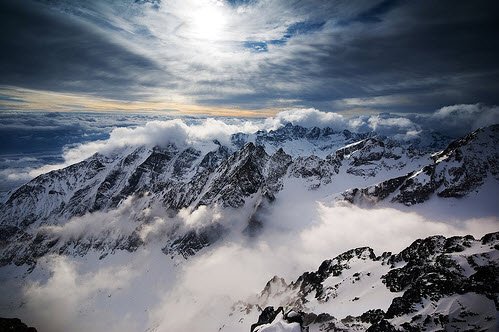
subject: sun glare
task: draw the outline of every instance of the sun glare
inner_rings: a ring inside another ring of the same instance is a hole
[[[201,40],[214,41],[222,39],[227,19],[223,12],[223,7],[211,4],[202,7],[197,10],[193,11],[191,18],[189,21],[189,30],[190,34],[193,38]]]

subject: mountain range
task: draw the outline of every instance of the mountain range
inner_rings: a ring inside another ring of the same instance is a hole
[[[171,142],[156,146],[126,146],[109,152],[98,153],[78,163],[41,175],[4,196],[0,202],[0,266],[13,265],[35,267],[38,259],[49,254],[83,256],[96,251],[101,259],[120,250],[132,252],[147,245],[150,230],[157,226],[159,218],[168,222],[162,224],[161,250],[167,257],[188,259],[223,239],[235,228],[230,218],[214,218],[210,222],[193,225],[180,218],[186,210],[190,213],[208,208],[239,213],[245,225],[237,231],[250,239],[258,237],[270,221],[260,217],[261,213],[271,208],[287,189],[299,186],[327,201],[370,208],[393,206],[407,209],[431,203],[481,198],[497,194],[499,175],[499,125],[479,129],[457,140],[434,133],[423,133],[415,138],[395,139],[371,133],[357,133],[316,127],[309,128],[288,124],[275,130],[232,134],[229,140],[214,140],[188,144]],[[470,236],[445,238],[436,236],[418,240],[398,254],[384,253],[378,257],[370,247],[353,249],[322,263],[317,271],[305,272],[296,280],[289,283],[277,276],[270,280],[258,296],[235,304],[227,326],[245,322],[254,331],[348,331],[493,330],[497,325],[499,274],[499,236],[496,232],[477,239]],[[102,222],[97,228],[91,221],[112,213],[119,224]]]

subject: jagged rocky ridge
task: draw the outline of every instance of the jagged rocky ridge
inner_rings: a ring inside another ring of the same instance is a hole
[[[350,250],[332,259],[324,261],[315,272],[306,272],[289,284],[284,279],[274,276],[256,298],[235,303],[230,319],[241,324],[250,325],[249,319],[257,314],[258,319],[251,327],[251,331],[459,331],[491,331],[498,327],[499,301],[499,233],[490,233],[477,240],[471,236],[453,237],[434,236],[418,240],[396,255],[386,252],[378,257],[371,248],[366,247]]]
[[[481,187],[490,177],[499,182],[499,125],[495,125],[480,129],[458,140],[451,142],[446,149],[432,155],[432,162],[419,169],[402,176],[390,179],[369,187],[351,189],[343,194],[344,199],[352,203],[360,203],[375,204],[380,201],[388,200],[392,202],[401,203],[408,206],[428,201],[432,196],[460,198]]]
[[[41,175],[8,195],[0,204],[0,264],[33,264],[37,258],[52,252],[62,254],[83,255],[92,249],[102,252],[102,257],[115,250],[135,250],[145,242],[140,232],[152,222],[157,214],[172,218],[182,209],[194,210],[202,206],[249,211],[245,233],[249,235],[256,234],[262,223],[256,217],[260,208],[271,203],[290,181],[297,181],[310,190],[325,189],[325,194],[340,193],[355,184],[369,185],[395,182],[397,188],[408,182],[410,176],[416,176],[414,171],[429,166],[438,170],[452,158],[460,158],[462,171],[452,169],[453,178],[449,178],[445,184],[450,197],[460,183],[471,183],[474,189],[489,171],[497,178],[497,126],[473,133],[459,142],[459,149],[475,149],[476,141],[473,137],[480,137],[486,141],[480,159],[488,162],[479,162],[473,158],[461,157],[454,143],[437,155],[431,154],[444,149],[442,136],[433,140],[431,144],[424,144],[420,141],[397,141],[372,134],[360,134],[347,131],[336,132],[329,128],[305,128],[289,124],[276,130],[258,132],[254,134],[233,134],[229,143],[223,144],[216,140],[189,146],[168,145],[152,147],[127,147],[105,154],[97,154],[77,164]],[[187,257],[222,238],[230,225],[215,223],[201,228],[190,229],[182,225],[171,225],[165,240],[163,251],[167,254]],[[112,229],[104,229],[98,234],[84,234],[64,239],[50,227],[65,225],[76,217],[116,210],[128,218],[127,231],[116,232]],[[358,191],[354,190],[344,195],[351,201],[358,201]],[[468,180],[468,174],[482,174],[479,180]],[[420,192],[416,190],[411,200],[418,202]],[[467,190],[461,185],[460,194],[465,195]],[[475,167],[485,171],[474,172]],[[365,189],[365,193],[371,193],[372,189]],[[159,211],[155,216],[151,211]]]

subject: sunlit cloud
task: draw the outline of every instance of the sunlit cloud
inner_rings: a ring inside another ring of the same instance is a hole
[[[9,110],[42,111],[88,111],[103,112],[110,111],[135,112],[159,112],[169,115],[198,115],[221,116],[252,117],[263,117],[272,115],[277,113],[280,109],[246,109],[235,107],[213,106],[207,106],[191,104],[166,100],[142,100],[132,101],[108,99],[89,95],[72,93],[63,93],[50,91],[26,89],[7,87],[0,87],[0,96],[4,97],[0,99],[0,109]]]

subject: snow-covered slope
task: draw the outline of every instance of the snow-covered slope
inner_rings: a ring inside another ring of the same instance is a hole
[[[458,198],[463,197],[477,190],[488,181],[495,182],[496,189],[499,181],[499,125],[496,125],[477,130],[461,139],[451,142],[447,148],[442,151],[432,155],[433,162],[406,175],[381,182],[375,185],[361,189],[357,188],[347,191],[343,195],[346,200],[356,204],[368,203],[373,204],[385,200],[406,205],[412,205],[425,202],[433,196],[448,198]]]
[[[439,330],[466,331],[491,331],[498,327],[497,314],[499,307],[499,233],[490,233],[478,240],[470,236],[445,238],[441,236],[434,236],[416,241],[398,254],[384,253],[378,257],[369,247],[353,249],[322,263],[317,271],[303,273],[299,278],[289,284],[283,279],[276,276],[267,283],[262,292],[252,299],[236,303],[225,327],[229,330],[240,324],[248,324],[247,319],[259,314],[259,320],[252,326],[251,331],[395,331],[401,328],[406,331],[435,331]]]

